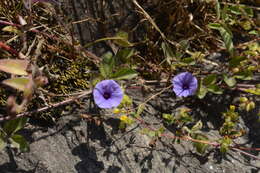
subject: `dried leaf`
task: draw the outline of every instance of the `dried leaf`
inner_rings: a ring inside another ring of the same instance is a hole
[[[3,59],[1,60],[0,61],[0,70],[5,72],[17,75],[26,75],[28,74],[26,70],[29,63],[29,61],[25,60],[19,60],[7,59]]]
[[[18,78],[14,78],[8,79],[3,81],[2,83],[11,87],[17,89],[21,91],[24,91],[25,90],[27,85],[29,82],[29,78],[24,78],[22,77],[20,78],[16,77]]]

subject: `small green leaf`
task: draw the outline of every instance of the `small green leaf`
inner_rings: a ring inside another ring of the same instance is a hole
[[[182,50],[187,51],[185,50],[189,49],[190,45],[189,40],[182,40],[178,43],[180,44]]]
[[[250,101],[246,106],[246,111],[248,112],[254,109],[255,107],[255,103],[252,101]]]
[[[198,142],[193,142],[193,145],[196,149],[198,153],[203,154],[204,154],[207,149],[209,146],[209,145],[204,143]],[[193,136],[193,138],[199,140],[206,141],[208,140],[207,136],[204,135],[199,133],[195,133]]]
[[[225,137],[221,140],[220,145],[221,143],[220,148],[221,153],[226,153],[227,152],[229,148],[232,143],[232,140],[230,138],[226,137]]]
[[[11,143],[12,147],[19,149],[21,152],[25,152],[29,151],[29,145],[25,138],[23,136],[16,134],[14,135],[12,135],[11,139]]]
[[[260,89],[258,88],[254,88],[256,89],[245,89],[244,91],[252,94],[259,95],[260,97]]]
[[[169,125],[173,124],[176,120],[173,115],[169,114],[164,114],[162,115],[165,122]]]
[[[25,60],[21,60],[5,59],[1,59],[0,62],[0,70],[5,72],[17,75],[26,75],[28,74],[26,70],[29,63],[29,61]]]
[[[120,31],[120,33],[119,31],[116,35],[116,38],[118,38],[118,39],[114,39],[114,42],[120,46],[125,47],[131,47],[134,45],[128,41],[128,33]]]
[[[238,5],[234,6],[231,6],[227,9],[232,13],[237,15],[241,15],[241,13],[240,6]]]
[[[139,117],[145,108],[145,105],[144,104],[140,104],[138,107],[136,114],[136,117]]]
[[[24,127],[28,120],[28,118],[26,117],[22,117],[20,118],[19,118],[7,121],[4,125],[3,129],[7,134],[9,136],[13,136],[11,135],[18,131]]]
[[[194,132],[195,132],[201,129],[203,125],[201,121],[202,120],[198,121],[192,128],[191,131]]]
[[[84,45],[85,48],[92,46],[93,44],[98,43],[104,41],[112,40],[113,41],[120,46],[125,47],[130,47],[134,46],[134,44],[129,42],[128,39],[128,34],[125,32],[121,32],[117,33],[115,37],[107,37],[96,40],[95,41],[88,44]]]
[[[132,98],[125,94],[124,94],[123,98],[119,106],[117,107],[119,108],[123,108],[132,106]]]
[[[181,63],[182,62],[189,65],[194,65],[195,63],[195,62],[194,58],[190,57],[186,58],[181,59]]]
[[[110,52],[105,53],[102,57],[102,61],[99,67],[99,70],[101,74],[104,78],[109,78],[111,75],[115,65],[115,60],[112,53]]]
[[[243,80],[252,80],[253,73],[249,70],[246,70],[239,72],[234,75],[235,78]]]
[[[21,91],[25,91],[26,87],[27,86],[29,82],[29,78],[21,77],[14,77],[16,78],[12,78],[4,80],[2,83],[11,87],[15,89],[17,89]]]
[[[120,80],[127,79],[131,79],[137,76],[138,75],[136,71],[129,68],[130,69],[125,68],[123,69],[122,69],[118,71],[111,76],[113,79]]]
[[[233,40],[232,42],[233,37],[232,33],[227,27],[223,27],[223,28],[219,30],[220,33],[225,44],[226,49],[227,49],[230,54],[233,54],[234,47],[233,44]]]
[[[235,68],[233,67],[238,67],[236,66],[240,65],[241,62],[247,59],[246,58],[245,56],[235,56],[237,57],[232,57],[232,58],[229,62],[229,66]]]
[[[222,24],[216,23],[211,23],[207,25],[209,26],[208,27],[211,29],[219,30],[222,26],[220,25]]]
[[[203,84],[206,86],[210,85],[215,84],[217,77],[217,75],[215,74],[211,74],[209,75],[205,78],[203,80]]]
[[[126,63],[129,58],[134,55],[134,51],[135,53],[134,49],[130,49],[127,48],[123,49],[122,49],[117,52],[116,57],[116,58],[122,62],[122,63]]]
[[[252,31],[248,32],[249,34],[258,36],[259,34],[260,36],[260,32],[256,30],[250,30]]]
[[[162,42],[161,47],[163,51],[164,55],[166,58],[167,63],[170,64],[171,64],[171,60],[175,58],[175,55],[173,50],[170,46],[170,45],[167,44],[169,43]]]
[[[231,77],[228,77],[228,76],[224,74],[223,77],[225,83],[230,87],[232,87],[236,85],[236,81],[235,78]]]
[[[222,94],[223,92],[223,90],[216,85],[214,84],[207,86],[208,91],[209,91],[215,94]]]
[[[252,29],[252,26],[250,21],[242,21],[239,23],[242,28],[247,31]]]
[[[224,24],[215,23],[212,23],[208,24],[208,27],[212,29],[218,30],[219,31],[222,38],[225,44],[225,46],[228,52],[233,55],[234,46],[233,45],[233,40],[232,42],[233,37],[232,33],[228,27]]]
[[[197,95],[199,99],[203,99],[206,95],[208,91],[206,87],[202,84],[202,80],[201,80],[199,85],[199,89],[198,90]]]

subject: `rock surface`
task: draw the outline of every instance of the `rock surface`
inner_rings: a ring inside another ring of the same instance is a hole
[[[109,118],[102,124],[98,126],[96,123],[87,121],[79,117],[80,114],[85,113],[91,114],[92,110],[87,103],[85,108],[77,109],[60,118],[56,125],[52,127],[41,127],[30,124],[21,132],[30,143],[30,152],[20,154],[7,149],[0,154],[0,172],[7,173],[19,172],[24,173],[34,172],[39,173],[88,173],[111,172],[111,173],[122,172],[130,173],[149,172],[155,173],[160,172],[170,173],[171,172],[181,173],[192,172],[205,173],[212,172],[243,173],[256,172],[260,171],[260,162],[231,150],[226,156],[222,156],[217,149],[211,147],[205,155],[200,155],[196,153],[191,143],[183,140],[180,144],[173,143],[171,139],[163,138],[157,141],[154,147],[148,146],[152,139],[140,132],[143,127],[137,124],[128,127],[124,133],[117,129],[119,121],[116,117]],[[148,122],[155,124],[161,120],[157,117],[163,112],[173,112],[174,108],[177,104],[176,99],[170,90],[147,104],[146,109],[143,114],[143,118]],[[241,138],[236,142],[252,146],[259,147],[259,132],[255,138],[247,136]],[[135,104],[147,98],[140,92],[128,90],[128,92],[135,100]],[[216,130],[213,130],[208,134],[211,140],[217,139],[219,136]],[[201,109],[199,116],[204,116],[205,112]],[[256,156],[260,153],[254,153]],[[208,106],[209,110],[212,107]],[[246,124],[241,124],[245,127]]]

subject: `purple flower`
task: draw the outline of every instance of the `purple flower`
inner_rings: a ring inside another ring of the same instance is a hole
[[[123,97],[123,93],[118,83],[117,83],[113,80],[104,80],[98,83],[97,83],[94,89],[93,94],[95,103],[101,108],[110,108],[117,107],[121,102]]]
[[[198,82],[196,78],[191,73],[187,72],[184,72],[179,74],[172,79],[173,86],[173,90],[178,97],[186,97],[195,94],[196,91],[198,86]]]

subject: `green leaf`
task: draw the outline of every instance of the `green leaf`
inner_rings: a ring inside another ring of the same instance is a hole
[[[232,33],[229,29],[228,27],[223,24],[215,23],[212,23],[208,24],[208,27],[212,29],[214,29],[219,31],[222,38],[225,44],[225,47],[229,53],[233,55],[233,52],[234,48],[232,39],[233,37]]]
[[[216,85],[214,84],[207,86],[208,91],[209,91],[215,94],[222,94],[223,92],[223,90]]]
[[[169,125],[173,124],[175,121],[175,117],[173,115],[169,114],[164,114],[162,115],[165,122]]]
[[[103,59],[99,67],[99,70],[101,74],[104,78],[110,78],[111,75],[115,65],[115,60],[112,53],[110,52],[105,53],[102,57],[102,59]]]
[[[209,146],[210,145],[199,142],[193,142],[193,145],[196,149],[198,153],[202,154],[206,153],[205,152]],[[206,141],[208,140],[207,136],[204,135],[199,133],[197,133],[193,135],[193,138],[199,140]]]
[[[254,88],[256,89],[245,89],[244,91],[255,95],[259,95],[260,97],[260,89],[258,88]]]
[[[243,80],[252,80],[253,73],[249,70],[246,70],[239,72],[234,75],[235,78]]]
[[[179,42],[180,46],[181,46],[182,50],[187,51],[185,50],[189,49],[190,46],[189,41],[190,40],[183,40]]]
[[[199,85],[199,89],[198,90],[197,95],[199,99],[203,99],[206,95],[208,91],[206,87],[202,84],[202,80],[201,80]]]
[[[2,83],[11,87],[17,89],[21,91],[24,91],[29,82],[29,78],[19,77],[21,78],[17,77],[16,78],[12,78],[4,80]]]
[[[245,56],[235,56],[237,57],[232,57],[232,58],[229,62],[229,66],[233,68],[238,66],[238,64],[239,66],[241,62],[247,59],[246,58]]]
[[[5,59],[1,59],[0,62],[0,70],[5,72],[17,75],[26,75],[28,74],[26,70],[29,63],[29,61],[25,60],[21,60]]]
[[[225,137],[221,140],[220,145],[221,143],[220,148],[221,153],[226,153],[228,151],[229,147],[232,143],[232,140],[230,138],[226,137]]]
[[[119,106],[117,107],[120,108],[124,108],[132,106],[132,98],[125,94],[124,94],[123,98]]]
[[[10,142],[11,140],[11,146],[18,149],[22,152],[26,152],[29,151],[29,145],[25,138],[23,136],[17,134],[13,135],[12,136]]]
[[[126,68],[122,69],[118,71],[111,76],[113,79],[120,80],[127,79],[131,79],[137,76],[138,75],[136,71],[129,68]]]
[[[194,58],[190,57],[189,58],[185,58],[181,59],[181,63],[182,62],[189,65],[194,65],[195,63],[195,62]]]
[[[254,109],[255,107],[255,103],[252,101],[250,101],[246,106],[246,111],[248,112]]]
[[[194,132],[195,132],[201,129],[203,125],[204,124],[200,121],[202,120],[198,121],[192,128],[191,131]]]
[[[126,63],[129,58],[134,55],[134,51],[135,53],[134,49],[129,49],[125,48],[127,49],[122,49],[117,52],[116,57],[116,58],[122,62],[122,63]]]
[[[252,29],[252,26],[250,21],[242,21],[239,23],[242,28],[247,31]]]
[[[231,6],[227,9],[232,13],[237,15],[241,15],[241,11],[239,5],[235,5],[237,6]]]
[[[125,47],[131,47],[134,45],[128,41],[128,33],[120,31],[120,32],[117,33],[115,38],[119,38],[118,39],[114,39],[114,42],[120,46]]]
[[[9,136],[13,136],[11,135],[18,131],[24,127],[28,120],[28,118],[26,117],[22,117],[20,118],[19,118],[12,120],[7,121],[4,125],[3,129],[7,134]]]
[[[233,55],[233,52],[234,48],[232,39],[233,37],[232,32],[226,27],[222,27],[219,31],[225,44],[225,46],[228,52]]]
[[[134,44],[129,42],[128,39],[128,34],[125,32],[121,32],[117,33],[115,37],[107,37],[96,40],[95,41],[88,44],[84,45],[85,48],[89,47],[96,43],[98,43],[104,41],[113,40],[114,42],[120,46],[125,47],[130,47],[134,46]]]
[[[230,87],[232,87],[236,85],[236,81],[234,77],[229,77],[225,74],[224,73],[223,78],[225,83]]]
[[[205,78],[203,80],[203,84],[206,86],[211,85],[216,83],[217,75],[215,74],[211,74],[209,75]]]
[[[145,108],[145,105],[144,104],[140,104],[138,107],[136,114],[136,117],[139,117]]]
[[[175,58],[175,56],[174,52],[168,43],[164,42],[162,42],[161,47],[163,51],[164,55],[166,58],[167,63],[170,64],[171,64],[171,60]]]
[[[216,23],[211,23],[207,25],[209,26],[208,27],[211,29],[219,30],[222,26],[220,25],[222,24]]]

